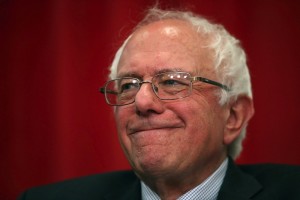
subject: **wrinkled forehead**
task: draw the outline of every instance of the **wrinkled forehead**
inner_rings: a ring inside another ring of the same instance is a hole
[[[168,48],[172,45],[180,43],[190,47],[188,48],[194,48],[194,51],[196,51],[198,47],[197,42],[199,42],[199,38],[200,34],[198,34],[191,24],[187,22],[182,20],[168,19],[169,20],[164,20],[151,23],[140,28],[135,31],[125,47],[125,50],[129,50],[137,47],[144,47],[149,49],[147,50],[155,50],[159,47],[163,47],[164,44],[165,50],[171,50]],[[158,46],[156,45],[161,44]]]
[[[172,19],[168,19],[151,23],[142,27],[141,27],[134,32],[128,42],[125,46],[123,51],[118,65],[118,69],[125,65],[129,65],[128,63],[135,59],[135,57],[143,52],[156,53],[160,51],[162,55],[165,52],[171,53],[175,57],[182,59],[190,60],[193,59],[194,61],[193,65],[195,73],[199,70],[203,72],[204,68],[212,65],[212,54],[210,49],[208,49],[209,37],[197,32],[195,28],[188,22],[181,20]],[[180,68],[183,66],[175,66]]]

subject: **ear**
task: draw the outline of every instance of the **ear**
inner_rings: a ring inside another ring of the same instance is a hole
[[[228,145],[234,141],[240,134],[242,129],[246,126],[249,120],[250,120],[254,113],[253,101],[250,97],[244,96],[238,96],[238,98],[233,102],[229,103],[229,115],[227,119],[226,125],[224,133],[224,145]]]

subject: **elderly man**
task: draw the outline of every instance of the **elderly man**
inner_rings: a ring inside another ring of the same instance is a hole
[[[298,167],[278,166],[272,165],[238,166],[234,164],[233,159],[239,155],[247,124],[254,112],[251,90],[250,78],[246,62],[245,54],[238,41],[227,32],[222,26],[211,23],[205,19],[189,12],[165,11],[154,8],[150,10],[145,18],[128,38],[118,51],[111,67],[110,79],[100,91],[105,94],[106,101],[109,105],[116,106],[114,112],[121,145],[134,171],[117,172],[87,177],[79,179],[33,189],[26,192],[20,199],[34,200],[39,199],[117,199],[162,199],[166,200],[181,199],[228,199],[232,200],[237,199],[300,199],[298,190],[300,173]]]

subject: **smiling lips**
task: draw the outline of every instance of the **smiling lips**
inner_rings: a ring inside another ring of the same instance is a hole
[[[127,131],[128,135],[134,134],[139,132],[155,130],[166,129],[170,129],[179,128],[183,127],[182,123],[180,123],[176,122],[176,123],[169,121],[149,122],[148,120],[147,122],[141,121],[137,121],[139,122],[135,122],[129,125],[128,124]]]

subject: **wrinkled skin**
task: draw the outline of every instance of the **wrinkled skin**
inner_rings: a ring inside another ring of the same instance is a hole
[[[127,157],[137,175],[162,197],[166,199],[171,199],[175,198],[199,184],[216,170],[226,157],[226,147],[239,133],[233,133],[227,128],[233,123],[230,104],[220,105],[216,93],[221,88],[199,82],[194,84],[192,94],[188,97],[176,100],[163,101],[155,96],[150,84],[143,84],[135,99],[134,103],[129,105],[116,107],[115,116],[120,142]],[[150,81],[153,76],[161,72],[178,70],[188,72],[193,76],[202,76],[217,81],[217,77],[213,70],[213,63],[210,49],[200,47],[207,43],[208,38],[200,37],[187,22],[176,20],[164,20],[149,24],[137,30],[126,46],[120,60],[117,73],[118,77],[131,76],[138,77],[145,81]]]

